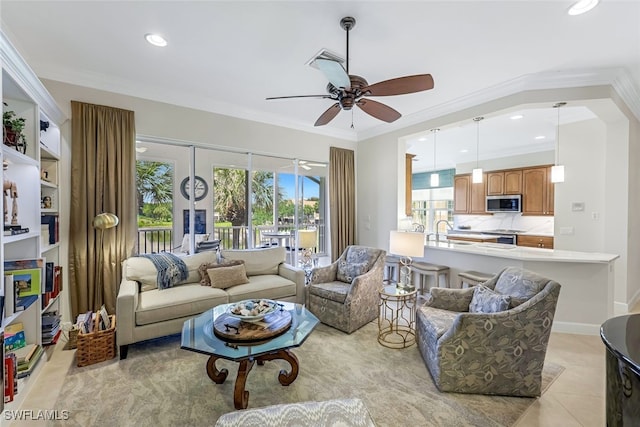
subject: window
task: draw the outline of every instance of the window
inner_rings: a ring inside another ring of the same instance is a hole
[[[138,253],[150,253],[164,251],[170,251],[172,247],[173,213],[173,184],[174,168],[172,163],[160,161],[136,160],[137,217],[138,227]]]

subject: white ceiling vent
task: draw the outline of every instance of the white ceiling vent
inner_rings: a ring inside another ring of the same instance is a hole
[[[325,59],[335,61],[342,64],[346,61],[341,56],[325,48],[323,48],[318,52],[308,61],[304,64],[310,66],[316,69],[319,69],[316,63],[316,59]]]

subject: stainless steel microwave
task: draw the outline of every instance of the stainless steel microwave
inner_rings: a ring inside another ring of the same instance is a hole
[[[486,196],[486,212],[514,212],[516,213],[521,212],[522,207],[521,204],[521,195],[498,195],[496,196]]]

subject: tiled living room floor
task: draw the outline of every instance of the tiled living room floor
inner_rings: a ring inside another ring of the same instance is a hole
[[[546,359],[562,366],[566,369],[551,385],[547,391],[530,407],[516,425],[529,427],[540,426],[548,427],[605,426],[605,348],[599,336],[592,336],[552,333]],[[51,359],[45,366],[31,392],[23,405],[23,409],[38,409],[53,408],[59,393],[64,374],[74,361],[74,351],[62,351],[63,344],[59,344],[53,352]],[[640,314],[640,303],[632,311]]]

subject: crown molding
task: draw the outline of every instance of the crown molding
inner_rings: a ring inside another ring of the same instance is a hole
[[[606,69],[576,70],[538,73],[524,75],[494,86],[483,89],[445,103],[405,116],[400,120],[391,124],[382,124],[373,128],[358,133],[358,141],[364,140],[412,126],[450,114],[477,106],[506,97],[529,91],[554,90],[584,87],[603,86],[610,86],[614,90],[636,118],[640,122],[640,93],[629,72],[623,68],[604,68]]]
[[[68,119],[62,111],[33,71],[5,35],[3,31],[0,31],[0,59],[3,69],[33,100],[47,117],[55,123],[59,125],[63,124]]]

